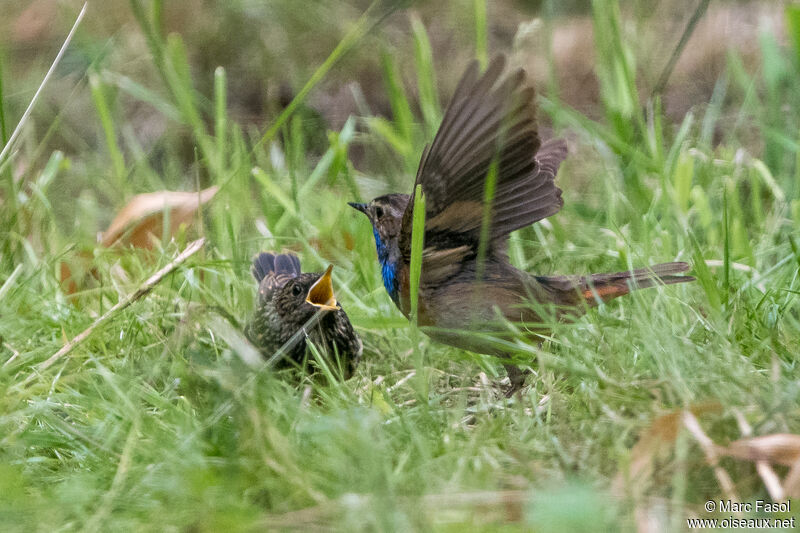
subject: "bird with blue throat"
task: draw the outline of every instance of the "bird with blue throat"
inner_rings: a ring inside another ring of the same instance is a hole
[[[245,330],[245,334],[264,356],[275,361],[277,367],[286,367],[287,363],[302,366],[307,362],[307,340],[312,341],[320,353],[330,356],[338,355],[343,378],[347,379],[351,376],[362,355],[362,342],[352,326],[347,315],[335,298],[331,277],[332,265],[323,273],[303,273],[297,256],[290,254],[277,254],[262,252],[253,260],[252,273],[259,286],[255,313]]]
[[[510,331],[506,323],[543,324],[542,307],[548,306],[557,318],[579,315],[589,308],[626,294],[635,289],[693,281],[694,277],[678,275],[691,267],[683,262],[670,262],[624,272],[566,276],[535,276],[511,265],[507,253],[508,234],[557,213],[563,205],[562,193],[553,180],[568,151],[564,139],[540,141],[536,118],[535,93],[521,68],[504,76],[506,58],[497,55],[481,75],[477,60],[471,63],[458,84],[433,141],[424,149],[416,176],[414,189],[420,186],[425,198],[424,240],[419,281],[417,323],[434,340],[469,351],[509,358],[508,348],[473,332],[501,333]],[[410,268],[414,198],[408,194],[386,194],[366,203],[349,203],[371,221],[384,286],[395,304],[407,318],[410,313]],[[523,386],[525,375],[516,365],[504,364],[510,379],[509,395]],[[494,178],[494,193],[489,210],[486,205],[487,176]],[[531,336],[540,341],[545,332],[534,327]]]

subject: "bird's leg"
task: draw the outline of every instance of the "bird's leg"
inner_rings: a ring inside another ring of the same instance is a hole
[[[514,393],[520,390],[524,386],[525,378],[533,372],[529,369],[523,370],[517,366],[512,364],[505,364],[503,365],[507,372],[510,382],[509,388],[506,392],[506,397],[512,397]],[[543,344],[543,340],[540,340],[537,344],[537,348],[541,349]]]
[[[529,370],[521,370],[518,366],[511,364],[504,364],[504,368],[506,369],[510,382],[509,388],[506,391],[505,395],[509,398],[511,397],[524,386],[526,376],[532,372]]]

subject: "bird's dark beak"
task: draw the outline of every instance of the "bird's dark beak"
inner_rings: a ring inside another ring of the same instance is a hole
[[[332,310],[334,311],[338,309],[333,289],[331,274],[334,265],[331,264],[323,275],[311,286],[306,299],[307,302],[314,306],[324,310]]]
[[[365,203],[348,202],[348,206],[349,205],[355,209],[365,214],[367,214],[367,209],[368,205]]]

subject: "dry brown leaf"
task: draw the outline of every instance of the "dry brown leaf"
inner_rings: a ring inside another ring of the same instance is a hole
[[[85,287],[90,276],[97,280],[101,279],[99,273],[93,265],[94,258],[91,252],[87,250],[82,250],[71,253],[67,256],[59,264],[59,275],[62,291],[67,295],[71,302],[76,303],[75,295]]]
[[[683,409],[678,409],[656,417],[650,426],[643,430],[638,441],[631,450],[631,461],[628,473],[619,472],[611,486],[615,494],[622,495],[626,480],[634,484],[637,488],[641,488],[640,483],[650,477],[655,462],[658,458],[671,452],[673,448],[682,424]],[[708,402],[691,406],[689,410],[697,416],[712,412],[721,412],[721,405],[717,402]],[[635,493],[642,492],[636,489]]]
[[[720,447],[718,453],[741,459],[755,461],[765,461],[789,466],[793,466],[800,461],[800,435],[790,434],[774,434],[742,439],[732,442],[726,447]]]
[[[800,461],[799,461],[793,465],[786,477],[784,481],[784,495],[789,498],[795,499],[796,498],[800,498]]]
[[[785,498],[785,492],[780,479],[767,461],[759,460],[755,462],[756,470],[763,482],[773,501],[783,501]],[[752,435],[752,429],[744,415],[739,409],[734,409],[733,412],[743,438],[750,438]]]
[[[703,451],[706,458],[706,462],[711,466],[722,490],[728,500],[737,501],[741,501],[735,493],[735,485],[727,472],[723,467],[719,465],[719,448],[703,430],[697,418],[689,411],[683,411],[682,421],[684,426],[700,446]]]
[[[72,271],[67,263],[62,261],[59,265],[60,282],[64,293],[68,295],[73,295],[78,291],[78,287],[76,281],[73,276]]]
[[[118,214],[101,238],[101,245],[108,247],[118,243],[125,245],[129,244],[135,247],[148,249],[152,248],[155,238],[159,239],[163,236],[165,214],[168,214],[170,236],[174,234],[182,224],[189,224],[200,206],[211,200],[218,191],[219,186],[213,186],[198,192],[161,191],[136,195]]]
[[[211,200],[220,188],[213,186],[198,192],[161,191],[137,195],[119,212],[101,238],[101,245],[108,247],[118,244],[131,245],[137,248],[152,249],[155,240],[163,237],[165,214],[168,214],[170,236],[174,235],[183,224],[191,224],[198,208]],[[71,254],[59,264],[59,273],[62,289],[72,302],[76,304],[75,295],[86,287],[90,275],[99,281],[100,275],[94,265],[94,255],[86,250]]]

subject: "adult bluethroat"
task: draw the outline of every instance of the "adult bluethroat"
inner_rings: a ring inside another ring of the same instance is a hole
[[[280,363],[293,362],[302,366],[306,360],[307,339],[311,340],[319,351],[330,356],[338,355],[345,380],[349,378],[358,362],[362,352],[362,344],[344,311],[336,300],[333,290],[331,274],[332,265],[323,273],[302,273],[299,259],[293,254],[260,253],[253,261],[252,273],[259,285],[255,314],[245,330],[247,337],[267,358],[273,358]]]
[[[494,58],[481,76],[477,62],[473,62],[460,80],[433,141],[423,152],[415,181],[425,195],[424,243],[418,299],[418,323],[429,336],[441,342],[478,353],[507,356],[505,349],[468,331],[503,332],[503,321],[542,324],[541,303],[552,307],[557,317],[580,314],[583,310],[640,288],[691,281],[692,277],[675,275],[690,269],[685,262],[666,263],[632,271],[581,276],[535,276],[511,266],[507,254],[508,234],[557,213],[563,205],[561,191],[553,182],[560,164],[568,153],[564,140],[539,141],[535,114],[534,89],[526,83],[524,70],[519,69],[504,77],[505,59],[501,56]],[[384,285],[392,300],[408,318],[410,310],[409,290],[413,199],[409,194],[390,194],[376,198],[367,204],[349,203],[368,217],[372,225]],[[487,177],[492,171],[497,178],[487,226],[484,221],[484,200]],[[506,365],[514,390],[521,386],[525,377],[515,365]],[[487,238],[481,259],[481,233]]]

